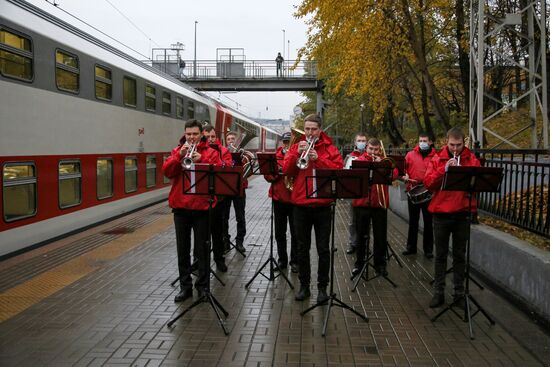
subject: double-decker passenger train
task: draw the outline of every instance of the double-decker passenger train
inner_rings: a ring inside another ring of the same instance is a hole
[[[169,182],[161,173],[162,162],[182,136],[184,121],[193,118],[214,123],[217,132],[238,131],[245,138],[241,147],[251,151],[275,150],[278,139],[278,134],[170,77],[50,14],[22,0],[0,0],[0,167],[2,171],[0,197],[0,258],[5,257],[90,225],[164,199],[167,195]]]

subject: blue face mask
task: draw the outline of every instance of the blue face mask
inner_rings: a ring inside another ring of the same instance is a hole
[[[366,142],[357,142],[356,145],[357,149],[361,151],[364,151],[366,147]]]
[[[419,145],[420,149],[424,151],[429,149],[430,147],[430,145],[429,144],[425,142],[423,142],[419,143]]]

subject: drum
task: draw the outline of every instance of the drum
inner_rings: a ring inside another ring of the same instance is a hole
[[[427,190],[423,184],[419,184],[411,189],[407,194],[412,204],[421,204],[431,200],[432,196],[432,194],[428,189]]]

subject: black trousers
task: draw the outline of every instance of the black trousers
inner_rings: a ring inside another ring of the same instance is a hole
[[[246,195],[244,194],[243,196],[235,197],[228,197],[224,199],[224,204],[223,233],[224,240],[228,241],[230,240],[229,229],[229,221],[230,215],[231,203],[233,203],[237,225],[237,233],[235,238],[236,244],[243,244],[246,233],[245,206],[246,208]]]
[[[455,213],[453,214],[433,214],[434,230],[435,248],[434,291],[437,294],[443,294],[445,289],[445,282],[447,266],[447,259],[449,251],[449,239],[452,234],[453,277],[454,289],[455,294],[459,295],[464,293],[465,263],[466,249],[466,245],[468,238],[468,217],[467,213]]]
[[[351,220],[350,219],[349,228],[349,238],[348,243],[350,247],[356,247],[357,243],[357,235],[356,226],[355,211],[352,205],[352,200],[349,200],[349,212]]]
[[[193,231],[194,239],[194,253],[198,260],[199,264],[199,274],[194,286],[198,289],[202,289],[209,288],[208,268],[210,261],[210,249],[207,245],[208,233],[208,211],[178,209],[174,214],[174,221],[176,238],[180,286],[182,291],[192,288],[190,251],[191,253],[191,231]]]
[[[423,250],[425,254],[433,253],[433,236],[432,215],[428,210],[429,201],[421,204],[414,204],[408,199],[409,224],[408,231],[407,243],[406,247],[408,251],[417,252],[417,245],[419,225],[420,213],[422,213],[424,223],[423,240]]]
[[[354,207],[355,213],[357,236],[356,261],[355,267],[360,268],[364,265],[365,261],[366,247],[366,240],[369,236],[370,224],[372,221],[373,235],[374,239],[373,244],[373,252],[374,266],[386,266],[387,242],[387,210],[383,208],[359,207]]]
[[[298,251],[294,220],[294,205],[274,200],[273,202],[274,208],[275,239],[277,244],[278,258],[280,263],[288,264],[287,243],[287,221],[289,225],[291,237],[290,240],[291,244],[290,259],[290,264],[298,264]]]
[[[329,244],[331,229],[331,207],[312,207],[294,206],[294,224],[297,237],[298,252],[299,277],[301,285],[309,287],[311,278],[310,250],[311,246],[311,232],[313,227],[315,234],[315,240],[319,259],[318,264],[318,277],[317,275],[318,289],[327,287],[329,280],[330,254]]]

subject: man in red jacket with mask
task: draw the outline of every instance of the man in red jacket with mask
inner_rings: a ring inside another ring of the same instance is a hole
[[[433,216],[435,248],[436,250],[434,276],[434,295],[430,303],[429,308],[435,308],[444,304],[445,280],[449,247],[449,238],[452,233],[454,302],[464,298],[465,259],[466,245],[468,238],[468,232],[469,200],[467,192],[453,191],[442,191],[441,187],[445,173],[449,166],[480,166],[480,163],[473,153],[464,144],[464,134],[461,129],[454,127],[447,132],[447,145],[433,157],[428,167],[424,181],[426,187],[434,193],[428,209]],[[477,204],[474,196],[472,203],[472,211],[475,213]]]
[[[329,297],[326,291],[329,280],[330,252],[329,245],[331,214],[331,207],[332,199],[306,198],[306,177],[315,175],[315,168],[343,169],[343,161],[339,151],[332,143],[331,138],[320,129],[322,124],[320,116],[312,114],[305,117],[304,128],[305,135],[300,141],[292,146],[285,156],[283,167],[283,173],[290,177],[294,177],[294,184],[291,199],[295,206],[294,213],[294,223],[296,231],[298,244],[299,277],[301,285],[295,299],[301,302],[310,296],[310,283],[311,273],[310,262],[311,232],[312,226],[315,231],[317,252],[319,258],[318,275],[317,279],[318,285],[317,303],[328,301]],[[297,168],[297,161],[307,150],[310,142],[314,143],[307,156],[309,161],[307,167],[303,169]],[[313,180],[307,179],[308,193],[313,193]]]
[[[373,238],[373,254],[374,266],[376,273],[384,276],[388,275],[386,268],[387,242],[387,209],[389,206],[389,190],[387,185],[371,185],[369,193],[365,197],[353,200],[352,204],[354,208],[357,233],[357,243],[355,267],[352,271],[352,275],[358,275],[365,263],[366,241],[370,227],[370,223],[372,220]],[[359,160],[374,161],[379,162],[382,160],[381,153],[381,142],[376,138],[372,138],[368,140],[365,154],[356,159]],[[394,169],[392,175],[393,179],[397,178],[398,170]]]
[[[432,218],[431,214],[428,210],[429,201],[419,204],[414,204],[408,198],[408,205],[409,223],[406,250],[401,253],[404,255],[409,255],[416,254],[420,214],[422,212],[424,226],[423,239],[423,247],[424,255],[429,259],[433,258],[433,237]],[[405,173],[406,191],[408,192],[414,187],[423,183],[427,167],[435,154],[435,150],[432,146],[432,141],[427,133],[421,132],[419,135],[419,143],[412,151],[408,152],[405,158]]]
[[[194,144],[195,149],[190,157],[194,163],[201,163],[221,165],[221,161],[218,153],[210,147],[206,139],[202,139],[202,124],[196,120],[190,120],[185,123],[185,134],[182,138],[178,147],[174,148],[170,157],[163,163],[163,174],[172,180],[172,186],[169,195],[169,204],[174,214],[174,221],[176,237],[180,286],[180,293],[175,296],[175,302],[181,302],[192,296],[191,263],[190,259],[191,239],[191,230],[193,230],[194,238],[194,246],[198,248],[199,275],[194,286],[201,292],[209,287],[208,269],[209,265],[209,249],[205,249],[208,236],[208,219],[209,195],[190,195],[183,192],[190,187],[184,187],[184,180],[183,175],[186,168],[181,164]],[[186,181],[185,186],[189,186]],[[216,202],[212,203],[215,207]]]
[[[294,207],[291,200],[291,192],[286,186],[284,176],[280,175],[265,175],[264,178],[271,183],[268,196],[273,198],[275,231],[275,238],[277,243],[278,261],[278,266],[282,269],[286,269],[289,263],[293,273],[298,272],[298,253],[295,229],[293,221],[294,219],[293,213]],[[287,132],[282,135],[282,145],[276,150],[276,157],[278,166],[282,169],[284,158],[289,148],[289,143],[291,139],[291,133]],[[287,243],[287,220],[289,224],[291,236],[291,240],[290,263],[288,262]]]

